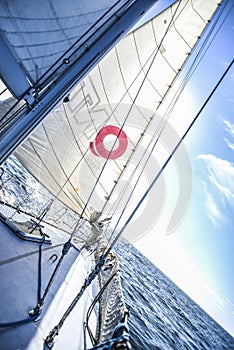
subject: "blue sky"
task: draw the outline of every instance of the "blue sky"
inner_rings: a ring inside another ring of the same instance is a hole
[[[233,276],[234,266],[234,119],[234,65],[233,65],[186,139],[185,144],[193,170],[193,187],[191,201],[184,220],[172,236],[155,235],[150,234],[141,241],[136,243],[137,248],[141,249],[150,259],[226,329],[234,336],[234,280]],[[234,3],[229,1],[226,9],[219,21],[220,24],[224,20],[221,28],[186,88],[184,93],[188,100],[186,108],[178,107],[179,113],[190,113],[194,116],[234,57]],[[173,176],[176,175],[171,164],[166,171],[167,187],[173,191]],[[152,240],[156,243],[152,248]]]
[[[233,217],[234,211],[234,65],[201,115],[187,138],[185,144],[193,170],[193,189],[189,208],[183,221],[176,231],[172,235],[166,236],[159,228],[157,234],[152,232],[134,244],[203,308],[234,336],[234,280],[233,276],[234,266],[234,221]],[[212,44],[186,88],[184,95],[187,100],[185,109],[184,101],[178,108],[180,115],[189,114],[194,117],[196,113],[234,56],[234,6],[233,1],[229,1],[227,8],[219,23],[223,20],[225,15],[231,10]],[[171,163],[165,172],[166,184],[168,192],[167,202],[174,201],[174,179],[177,175]],[[168,217],[166,209],[164,209],[164,221]],[[160,0],[156,10],[161,10],[161,4]],[[155,13],[154,9],[151,13]]]

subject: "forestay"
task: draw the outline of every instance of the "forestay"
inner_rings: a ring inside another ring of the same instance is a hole
[[[159,134],[161,121],[157,111],[172,83],[218,5],[215,0],[204,1],[200,0],[184,1],[176,3],[141,27],[127,35],[93,70],[47,118],[17,151],[16,155],[32,174],[63,202],[85,217],[89,217],[90,212],[93,208],[107,213],[118,212],[127,200],[131,188],[131,184],[138,175],[147,157],[150,141]],[[157,164],[153,161],[150,165],[151,173],[155,173]],[[36,72],[30,63],[29,73],[35,78]],[[40,74],[49,66],[40,62]],[[77,6],[85,10],[86,1],[78,2]],[[102,11],[108,6],[108,1],[102,1],[104,5]],[[101,10],[96,9],[93,13],[101,14]],[[39,58],[33,65],[39,65]],[[46,2],[47,6],[51,6],[51,2]],[[62,41],[65,35],[62,30]],[[27,56],[24,62],[29,62]],[[74,27],[72,22],[69,27]],[[67,5],[67,11],[71,7]],[[57,54],[61,53],[58,48]]]

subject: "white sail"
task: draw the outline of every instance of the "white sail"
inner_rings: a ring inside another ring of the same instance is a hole
[[[56,196],[67,205],[88,218],[92,208],[108,213],[117,212],[122,209],[131,191],[132,180],[137,177],[149,153],[149,147],[152,137],[157,137],[160,127],[161,120],[157,114],[157,110],[182,66],[217,7],[217,2],[213,0],[206,1],[196,0],[190,1],[184,0],[175,4],[123,39],[83,81],[80,85],[75,88],[67,98],[65,103],[58,105],[55,109],[27,140],[18,148],[16,155],[29,171]],[[150,169],[158,169],[158,165],[153,160]],[[138,195],[145,190],[143,182],[142,188],[138,190]]]
[[[79,44],[83,42],[85,33],[90,30],[86,37],[92,35],[98,27],[102,24],[126,2],[124,1],[119,1],[114,5],[112,0],[92,1],[81,0],[77,1],[70,0],[66,1],[49,1],[45,0],[39,1],[32,1],[25,0],[21,1],[0,1],[1,34],[13,53],[17,61],[26,73],[28,78],[32,82],[36,82],[55,62],[67,50],[79,40]],[[102,19],[96,26],[93,26],[100,18]]]

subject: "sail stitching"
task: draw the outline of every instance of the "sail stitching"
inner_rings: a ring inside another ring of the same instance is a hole
[[[156,129],[160,132],[159,133],[148,156],[142,169],[135,183],[127,201],[125,204],[124,208],[123,208],[118,220],[112,232],[111,236],[112,238],[122,217],[133,194],[134,190],[135,190],[138,183],[149,160],[151,155],[157,144],[162,133],[166,126],[167,122],[167,120],[163,118],[162,117],[159,125]],[[172,23],[180,4],[180,2],[179,2],[173,15],[171,19],[166,32],[165,32],[160,44],[159,47],[161,46],[164,39],[167,33],[171,27],[171,23]],[[147,71],[146,76],[150,69],[158,52],[157,50],[148,70]],[[150,145],[156,135],[154,133],[148,146]],[[115,237],[114,242],[116,242],[119,236],[119,234],[117,234],[116,239]],[[115,243],[110,245],[111,248]],[[108,252],[110,248],[107,250]]]
[[[152,25],[152,28],[155,42],[157,47],[160,53],[160,42],[158,45],[155,29],[154,20],[151,21]],[[175,73],[177,73],[176,69],[174,69],[174,68],[169,62],[165,56],[166,55],[161,54],[161,57],[165,60],[168,65],[173,71]],[[163,98],[163,96],[160,97]],[[161,45],[162,47],[162,44]]]
[[[220,11],[220,12],[216,17],[202,45],[198,52],[194,58],[186,74],[175,93],[173,98],[167,108],[164,114],[164,116],[166,119],[171,115],[173,110],[186,85],[193,75],[195,73],[196,69],[207,51],[215,38],[217,35],[223,23],[227,17],[231,10],[231,8],[220,25],[217,29],[211,40],[209,44],[208,43],[209,40],[216,26],[219,19],[223,13],[227,5],[227,3]]]
[[[84,89],[82,85],[81,83],[81,89],[83,96],[86,106],[90,120],[97,134],[98,130],[93,120],[91,112],[89,106],[87,102],[87,99],[85,98]],[[115,164],[119,169],[120,171],[121,169],[119,165],[115,159],[113,160]],[[101,125],[105,125],[107,123],[105,122]],[[101,183],[102,188],[104,188],[102,184]],[[106,194],[109,194],[106,191],[105,189]],[[110,119],[110,117],[107,118]]]
[[[69,56],[68,58],[72,57],[71,56],[76,54],[77,52],[84,44],[82,42],[75,50],[75,46],[90,33],[94,29],[96,30],[92,33],[95,34],[97,31],[96,26],[106,17],[108,13],[109,13],[114,9],[116,5],[122,2],[122,0],[118,0],[118,1],[114,3],[114,5],[107,9],[107,11],[100,17],[98,19],[95,23],[93,23],[91,27],[76,40],[72,45],[72,46],[67,49],[54,63],[46,72],[44,72],[37,82],[36,81],[35,86],[39,87],[39,82],[41,86],[46,84],[44,83],[51,80],[52,74],[55,74],[64,65],[63,58]],[[127,5],[125,3],[120,9],[116,10],[115,14],[124,7]],[[109,21],[108,17],[104,23],[105,24]],[[86,39],[89,40],[92,34]],[[129,0],[128,3],[132,1],[133,0]],[[73,53],[71,51],[74,49]]]
[[[185,39],[183,36],[179,31],[176,26],[176,21],[178,17],[173,22],[172,24],[176,32],[179,36],[185,43],[189,48],[190,50],[192,49],[189,44]],[[181,10],[181,13],[185,7],[186,7],[189,2],[189,0],[187,2],[187,4],[186,2],[184,6]],[[196,14],[197,12],[193,9]],[[171,10],[172,12],[172,7]]]
[[[66,118],[67,121],[70,129],[72,133],[72,135],[74,139],[78,149],[82,156],[78,163],[76,163],[76,165],[71,174],[75,173],[74,172],[83,160],[84,160],[89,169],[94,177],[95,179],[96,177],[96,176],[91,166],[88,162],[85,157],[89,150],[89,148],[88,147],[84,153],[83,152],[76,137],[76,136],[71,124],[64,104],[63,105],[63,106]],[[103,184],[100,183],[100,185],[105,193],[108,194],[103,185]],[[69,175],[69,179],[71,176],[72,175]]]
[[[31,139],[32,138],[28,138],[29,144],[30,142],[32,149],[33,147],[34,152],[40,160],[44,167],[47,171],[51,177],[54,181],[57,186],[59,187],[59,191],[57,193],[54,197],[53,201],[58,198],[61,192],[67,197],[70,202],[71,198],[68,195],[64,190],[64,185],[65,187],[66,181],[63,186],[61,186],[48,167],[45,163],[40,155],[37,151]],[[82,207],[80,203],[79,205]]]
[[[116,114],[115,114],[117,109],[120,104],[120,101],[116,106],[114,110],[112,107],[112,103],[111,105],[110,100],[107,93],[104,81],[103,76],[101,69],[100,64],[98,64],[98,69],[101,81],[105,96],[107,100],[109,106],[111,110],[111,112],[108,118],[103,122],[102,126],[104,126],[111,117],[113,116],[117,123],[120,125],[119,121],[117,119]],[[130,137],[128,137],[128,139],[133,146],[134,144],[134,143]]]
[[[123,82],[124,85],[127,92],[127,93],[132,101],[134,101],[134,100],[131,95],[130,90],[131,89],[127,87],[127,84],[125,79],[124,76],[121,66],[120,60],[117,47],[115,47],[115,50],[118,63],[120,72]],[[135,107],[136,107],[138,111],[148,124],[148,121],[145,116],[144,113],[143,114],[141,110],[135,103]],[[141,73],[145,73],[143,67],[141,67],[140,72]],[[137,80],[137,79],[133,81],[136,82]],[[133,33],[133,38],[134,36],[134,31]],[[141,75],[137,76],[140,77],[140,76]],[[137,52],[137,47],[136,50]],[[147,79],[148,81],[148,76]]]
[[[138,61],[141,67],[142,72],[145,73],[144,66],[143,66],[140,58],[139,51],[137,45],[136,35],[134,31],[133,33],[133,37],[134,43],[136,50]],[[159,92],[153,83],[152,83],[150,78],[148,77],[147,76],[147,80],[153,89],[156,93],[158,95],[162,98],[163,97]],[[150,55],[150,58],[154,53],[156,49],[159,53],[159,50],[160,48],[157,46]],[[150,21],[152,26],[153,26],[153,21]]]
[[[6,3],[6,10],[8,13],[9,18],[12,18],[12,25],[16,28],[16,32],[20,37],[28,53],[31,58],[31,59],[34,63],[35,64],[34,58],[33,57],[29,49],[28,48],[24,38],[16,21],[14,18],[12,13],[9,7],[9,5],[10,4]],[[32,77],[28,75],[30,74],[27,75],[31,82],[34,80],[32,78]]]
[[[64,322],[67,317],[70,313],[71,312],[83,293],[83,291],[90,283],[90,279],[93,280],[100,271],[103,265],[103,260],[107,255],[111,248],[110,246],[109,248],[101,258],[98,262],[95,268],[91,273],[87,279],[85,281],[80,291],[77,295],[77,296],[69,307],[65,313],[57,326],[55,326],[46,339],[47,344],[48,343],[53,342],[54,337],[56,336],[63,325]],[[182,138],[181,138],[171,154],[165,163],[161,170],[156,176],[146,192],[138,204],[135,208],[131,215],[130,215],[123,228],[119,233],[112,244],[111,243],[112,247],[116,242],[118,238],[121,234],[126,226],[134,215],[137,210],[149,192],[163,170],[183,140],[184,136],[185,136],[192,126],[195,120],[197,119],[198,115],[197,115],[192,124],[191,123],[188,129]]]
[[[142,156],[141,157],[138,161],[137,165],[131,173],[130,178],[129,176],[128,181],[125,185],[122,190],[118,195],[118,200],[114,202],[113,206],[108,210],[110,211],[106,214],[107,218],[113,212],[115,212],[122,200],[129,183],[132,180],[138,169],[142,160],[147,152],[150,145],[151,144],[148,144],[144,151]],[[135,148],[132,152],[125,165],[124,168],[120,174],[113,187],[110,193],[109,197],[110,197],[117,187],[119,181],[123,175],[128,163],[130,163],[137,147],[140,143],[145,133],[148,129],[153,119],[153,117],[151,117],[151,118],[147,125],[141,134],[135,146]],[[103,212],[107,203],[105,203],[102,209]],[[152,140],[155,134],[153,134],[151,140]],[[107,225],[105,232],[106,230],[107,232],[108,226]]]
[[[111,150],[109,152],[108,157],[107,157],[99,174],[89,195],[85,205],[81,213],[81,217],[82,217],[95,190],[100,178],[103,173],[112,151],[122,130],[130,114],[142,88],[149,72],[153,64],[156,57],[158,51],[156,51],[147,71],[139,87],[132,104],[130,107],[128,112],[122,123],[121,127],[115,141],[112,146]],[[72,238],[79,225],[80,219],[78,219],[78,221],[73,230],[71,236],[71,240]],[[173,18],[172,18],[168,26],[168,31],[170,27],[173,19]],[[175,11],[174,16],[175,16],[179,6],[180,2],[179,3]],[[162,42],[167,34],[167,30],[162,38]]]
[[[84,200],[75,189],[75,188],[70,179],[71,178],[71,174],[69,177],[66,173],[66,172],[59,159],[56,152],[55,151],[54,147],[50,139],[46,129],[44,125],[45,124],[42,124],[42,128],[43,128],[45,134],[50,146],[52,151],[55,156],[58,163],[66,178],[65,184],[69,183],[73,189],[79,199],[79,200],[81,203],[85,201]],[[62,188],[64,185],[60,187]]]

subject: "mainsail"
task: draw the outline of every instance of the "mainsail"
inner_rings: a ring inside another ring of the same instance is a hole
[[[57,71],[58,64],[61,64],[61,56],[67,57],[71,54],[71,49],[75,50],[84,45],[88,38],[95,37],[96,33],[99,28],[105,29],[106,21],[110,18],[119,15],[129,7],[133,1],[120,0],[115,2],[111,0],[94,1],[90,2],[69,0],[65,3],[61,1],[38,1],[30,2],[26,0],[22,1],[7,1],[1,2],[0,6],[1,30],[2,40],[9,46],[13,56],[26,76],[31,85],[37,83],[40,78],[40,87],[46,79],[52,80],[66,68],[66,66],[62,67]],[[12,92],[16,94],[15,87],[12,85]],[[9,85],[8,77],[3,77]]]
[[[121,210],[131,191],[131,184],[139,172],[139,168],[143,168],[148,154],[152,139],[159,136],[163,121],[157,113],[158,109],[171,85],[218,5],[215,0],[205,1],[189,1],[185,0],[178,2],[148,22],[125,37],[92,71],[48,117],[24,143],[18,148],[16,155],[31,173],[57,197],[67,205],[87,218],[92,210],[105,211],[108,215]],[[153,160],[150,166],[154,174],[158,169],[158,165]],[[141,188],[138,193],[145,189]]]
[[[26,117],[43,108],[40,118],[44,117],[45,111],[50,112],[48,116],[21,145],[15,153],[20,162],[55,196],[37,217],[40,223],[57,198],[90,222],[88,223],[76,217],[76,222],[69,234],[69,240],[64,244],[61,256],[41,297],[38,292],[38,302],[35,308],[29,311],[30,317],[38,315],[63,259],[72,245],[72,239],[79,241],[80,237],[75,237],[80,223],[87,225],[93,234],[82,241],[81,250],[95,250],[95,265],[59,322],[49,333],[45,342],[48,347],[52,349],[54,339],[84,292],[103,267],[104,273],[100,280],[107,274],[113,278],[113,285],[109,287],[114,290],[119,305],[124,308],[121,296],[114,285],[119,284],[118,265],[113,262],[114,257],[111,250],[123,230],[113,237],[114,229],[105,236],[102,228],[112,220],[118,225],[129,204],[138,202],[142,195],[147,193],[150,184],[160,172],[162,153],[154,148],[161,142],[170,155],[180,137],[164,117],[160,115],[160,108],[177,75],[217,7],[216,1],[186,0],[178,1],[172,6],[139,28],[130,33],[114,47],[117,37],[124,35],[124,30],[119,33],[95,54],[90,44],[93,38],[98,41],[106,32],[106,22],[111,32],[110,22],[115,24],[121,21],[118,16],[134,3],[153,5],[153,0],[118,1],[114,4],[109,0],[94,3],[90,12],[90,3],[83,1],[71,8],[70,3],[60,5],[52,1],[43,1],[31,8],[26,0],[22,2],[6,2],[0,4],[2,20],[1,29],[4,40],[0,41],[1,47],[9,60],[9,66],[2,64],[0,68],[4,81],[18,100],[23,99],[27,101],[24,111]],[[104,341],[111,333],[113,326],[107,327],[112,316],[107,310],[114,308],[112,300],[108,295],[110,289],[104,290],[111,280],[105,280],[101,289],[104,294],[99,295],[102,305],[102,298],[109,301],[101,312],[104,326],[100,323],[99,341]],[[164,179],[159,178],[155,188],[157,192],[150,195],[149,201],[153,204],[147,210],[147,215],[154,217],[162,209],[164,197]],[[82,62],[83,69],[71,79],[66,80],[77,62]],[[56,98],[49,95],[52,90],[62,81],[64,85]],[[3,132],[11,133],[13,126],[11,121],[3,127]],[[61,96],[64,100],[53,108]],[[21,114],[15,118],[16,122],[25,115]],[[41,235],[41,246],[44,242],[45,236]],[[9,67],[13,67],[16,74],[11,73]],[[89,57],[89,61],[82,60],[83,56]],[[51,106],[45,103],[46,99],[51,101]],[[101,56],[110,51],[102,61]],[[80,84],[71,89],[78,80]],[[140,216],[146,221],[142,211]],[[53,43],[57,49],[52,50]],[[38,13],[34,13],[38,5]],[[17,135],[17,127],[13,134]],[[107,270],[114,268],[112,273]],[[88,56],[91,50],[93,56]],[[79,17],[79,24],[75,23]]]
[[[159,138],[170,154],[174,146],[174,141],[170,144],[166,139],[171,138],[170,129],[165,119],[159,115],[159,108],[177,75],[217,7],[217,1],[184,0],[175,2],[172,6],[139,28],[133,31],[117,44],[107,55],[64,99],[48,116],[16,151],[17,156],[26,168],[60,200],[88,220],[93,210],[104,212],[107,217],[120,212],[133,195],[133,188],[146,168],[146,179],[140,182],[135,193],[135,202],[144,192],[153,175],[159,171],[160,165],[153,157],[149,157],[153,150],[153,142]],[[45,2],[49,8],[45,19],[39,9],[43,33],[37,28],[32,32],[33,18],[30,8],[15,8],[19,14],[18,18],[13,12],[11,4],[2,5],[3,30],[6,40],[10,42],[15,55],[19,57],[23,69],[27,72],[28,80],[32,85],[38,78],[44,86],[52,76],[46,73],[50,62],[45,66],[41,51],[42,47],[46,57],[58,28],[62,37],[58,36],[58,42],[66,40],[65,51],[80,35],[82,41],[87,29],[86,25],[74,29],[76,18],[66,12],[62,16],[60,7],[54,8],[52,2]],[[101,15],[101,20],[105,21],[106,12],[116,11],[116,6],[126,6],[120,1],[109,10],[110,4],[105,0],[100,8],[94,7],[93,13],[86,16],[88,9],[83,2],[77,6],[76,10],[88,18],[94,24]],[[28,48],[22,48],[23,44],[15,43],[15,28],[20,25],[23,33],[30,27],[28,39],[31,44]],[[159,191],[157,202],[152,209],[152,214],[160,212],[163,202],[163,193]],[[159,179],[158,188],[164,189],[163,179]],[[52,61],[62,54],[56,49]],[[65,73],[56,67],[55,75]],[[11,21],[6,20],[11,9]],[[20,13],[27,14],[25,18],[20,17]],[[48,20],[53,13],[53,21]],[[63,19],[69,17],[69,22]],[[48,31],[48,37],[44,34]]]

